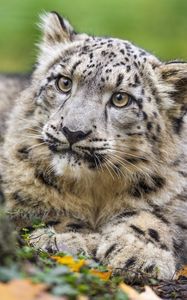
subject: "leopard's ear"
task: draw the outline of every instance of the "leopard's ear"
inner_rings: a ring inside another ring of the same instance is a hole
[[[184,117],[187,113],[187,63],[185,62],[174,61],[168,63],[162,64],[156,69],[159,74],[159,81],[162,85],[164,93],[170,101],[166,101],[164,105],[167,110],[168,115],[171,120],[173,124],[174,129],[176,133],[180,133],[182,126]]]
[[[46,13],[41,16],[41,21],[40,26],[42,30],[43,35],[42,44],[44,46],[53,46],[60,43],[71,42],[76,34],[73,28],[67,20],[59,15],[57,12],[49,12],[51,13]]]

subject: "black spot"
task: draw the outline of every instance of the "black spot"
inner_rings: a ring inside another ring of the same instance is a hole
[[[153,211],[151,213],[159,219],[164,223],[168,225],[169,223],[169,222],[163,215],[160,207],[156,205],[152,204],[149,205],[153,208]]]
[[[143,134],[144,133],[138,132],[133,132],[135,133],[132,132],[130,133],[126,133],[127,136],[142,136]]]
[[[115,67],[116,67],[120,65],[120,63],[117,63],[112,66]]]
[[[113,244],[109,247],[105,253],[104,258],[107,258],[111,253],[112,252],[116,249],[117,244],[115,243]]]
[[[108,116],[107,109],[105,106],[104,114],[106,122],[108,120]]]
[[[184,253],[186,247],[185,240],[181,237],[176,238],[178,239],[173,239],[173,243],[174,253],[176,256],[177,257],[180,255],[178,254]]]
[[[54,181],[55,175],[56,174],[51,174],[50,176],[40,170],[36,170],[35,173],[35,177],[43,184],[49,187],[51,187],[55,189],[59,192],[59,189],[57,184],[55,180]]]
[[[49,221],[46,223],[44,223],[48,226],[53,226],[57,225],[61,223],[60,221]]]
[[[130,217],[136,215],[137,215],[137,211],[125,211],[123,212],[116,216],[118,217],[115,218],[119,218]]]
[[[183,116],[179,118],[173,118],[172,123],[174,132],[177,134],[180,134],[182,128],[183,122]]]
[[[145,56],[146,54],[146,52],[145,51],[140,49],[139,52],[140,52],[140,56]]]
[[[29,147],[27,146],[26,146],[19,148],[17,151],[17,156],[15,156],[19,159],[28,159],[29,153]]]
[[[186,202],[187,198],[187,195],[185,194],[178,194],[177,197],[180,201],[182,201]]]
[[[157,132],[160,133],[161,129],[160,125],[158,123],[157,125]]]
[[[103,50],[102,52],[101,50],[101,55],[106,56],[107,54],[107,52]]]
[[[148,118],[146,113],[143,111],[142,112],[144,121],[145,120],[147,120],[147,118]]]
[[[141,197],[143,193],[144,194],[145,193],[146,194],[150,193],[154,191],[154,188],[148,185],[148,183],[146,183],[142,178],[142,181],[141,179],[133,189],[132,187],[131,194],[132,195],[135,197]]]
[[[0,205],[5,203],[5,199],[4,194],[0,189]]]
[[[80,230],[84,228],[85,226],[85,224],[83,223],[70,223],[65,226],[72,231],[76,231],[75,232]]]
[[[165,179],[159,176],[154,175],[153,177],[152,175],[152,183],[148,184],[144,179],[139,180],[139,182],[137,182],[136,186],[135,186],[130,190],[130,194],[135,197],[139,197],[143,194],[148,194],[156,191],[161,188],[165,185]]]
[[[16,191],[11,195],[13,200],[14,200],[20,204],[21,203],[27,203],[28,206],[30,201],[31,202],[32,202],[32,198],[31,200],[30,196],[23,194],[20,193],[20,191]]]
[[[140,84],[140,80],[137,74],[135,74],[134,78],[136,85],[139,85]]]
[[[187,230],[187,224],[184,224],[179,222],[175,224],[178,226],[183,230]]]
[[[155,264],[152,264],[152,265],[145,267],[144,271],[147,273],[149,273],[153,272],[154,268],[155,268]]]
[[[158,233],[155,229],[149,228],[148,231],[149,235],[156,241],[159,242],[160,238]]]
[[[83,51],[87,52],[89,50],[89,46],[85,45],[87,46],[83,46],[82,50],[83,48]]]
[[[131,69],[131,68],[128,64],[126,67],[126,72],[128,73]]]
[[[124,49],[120,49],[120,51],[122,54],[126,54],[125,53]]]
[[[122,83],[124,76],[123,74],[119,74],[117,78],[116,84],[116,88],[117,87]]]
[[[151,128],[153,127],[151,122],[147,122],[147,129],[149,130],[153,129]]]
[[[160,244],[160,248],[164,250],[169,251],[168,247],[164,244]]]
[[[71,70],[71,75],[73,75],[78,65],[82,63],[81,62],[80,60],[76,62],[73,66]]]
[[[153,182],[155,186],[155,187],[160,188],[161,188],[165,185],[166,181],[163,177],[159,176],[155,176],[157,175],[153,176],[152,177]]]
[[[137,259],[134,257],[129,258],[127,261],[126,261],[124,266],[123,269],[127,269],[133,265],[135,264]]]
[[[24,116],[27,118],[31,116],[33,116],[34,112],[35,112],[35,108],[31,108],[29,109],[25,112]],[[37,97],[39,96],[38,94]]]
[[[133,63],[136,68],[138,68],[138,66],[136,62]]]
[[[145,232],[138,227],[132,224],[132,225],[129,226],[137,233],[141,235],[145,235]]]

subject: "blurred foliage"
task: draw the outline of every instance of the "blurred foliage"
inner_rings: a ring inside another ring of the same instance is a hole
[[[75,27],[77,31],[84,31],[96,35],[113,36],[129,40],[142,47],[152,52],[163,60],[170,60],[175,58],[187,59],[187,45],[186,41],[187,25],[187,0],[88,0],[0,0],[0,71],[24,71],[30,69],[35,60],[36,54],[36,47],[33,45],[39,41],[39,32],[36,24],[39,22],[39,15],[44,11],[56,10],[69,19]]]

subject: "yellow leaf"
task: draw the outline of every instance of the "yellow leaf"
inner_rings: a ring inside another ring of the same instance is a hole
[[[91,269],[90,272],[91,274],[97,276],[101,279],[105,281],[109,280],[110,276],[111,276],[112,272],[111,270],[104,272],[102,272],[96,269]]]
[[[187,277],[187,265],[184,265],[186,266],[182,266],[184,267],[178,271],[175,276],[175,279],[180,279],[178,278],[182,276],[183,277]]]
[[[79,271],[81,268],[82,267],[86,264],[85,260],[81,259],[82,260],[73,260],[75,259],[71,256],[66,256],[62,257],[58,256],[52,256],[53,259],[57,261],[57,263],[62,264],[68,267],[69,267],[72,272],[79,272]]]

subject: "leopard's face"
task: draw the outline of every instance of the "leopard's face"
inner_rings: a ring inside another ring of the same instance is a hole
[[[150,87],[146,81],[147,72],[150,72],[150,82],[152,82],[151,73],[153,73],[152,66],[147,60],[149,55],[131,44],[115,39],[104,39],[90,38],[74,46],[73,44],[62,53],[62,58],[48,70],[47,77],[40,86],[40,93],[37,97],[37,102],[47,108],[49,119],[43,127],[43,138],[53,154],[53,163],[59,175],[63,173],[64,169],[71,168],[74,173],[76,169],[87,168],[95,171],[105,168],[112,173],[120,175],[129,170],[138,163],[146,164],[150,146],[145,134],[157,135],[158,128],[151,128],[151,119],[156,117],[158,113],[155,104],[155,98]]]
[[[42,134],[42,139],[51,152],[51,163],[57,175],[63,175],[66,171],[75,175],[81,176],[81,171],[98,172],[107,172],[116,177],[123,177],[137,171],[147,172],[150,168],[149,163],[160,159],[165,131],[165,124],[158,108],[163,92],[159,88],[158,79],[156,75],[155,68],[161,64],[155,57],[126,41],[114,39],[81,36],[67,43],[58,43],[53,50],[54,55],[49,56],[49,46],[47,62],[42,64],[43,71],[39,73],[40,79],[37,83],[36,105],[41,107],[42,114],[46,116],[46,121],[43,125]]]

